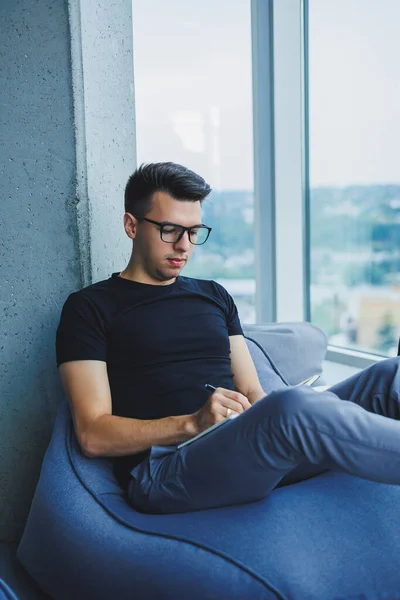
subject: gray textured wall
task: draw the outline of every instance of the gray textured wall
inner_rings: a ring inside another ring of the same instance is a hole
[[[136,150],[134,112],[132,17],[132,1],[126,0],[70,0],[71,41],[77,146],[78,194],[80,201],[78,206],[80,250],[84,284],[106,278],[112,272],[123,268],[130,256],[131,244],[123,229],[123,193],[126,181],[136,166]]]
[[[0,254],[0,540],[18,540],[22,532],[59,402],[63,394],[55,363],[55,333],[63,303],[70,292],[109,276],[112,271],[124,268],[130,254],[131,245],[123,230],[123,187],[136,162],[133,84],[133,54],[131,0],[25,0],[0,0],[0,169],[1,175]]]
[[[54,356],[54,334],[63,302],[68,292],[81,286],[75,201],[75,150],[67,0],[0,0],[1,37],[0,42],[1,97],[0,120],[0,170],[1,174],[0,255],[0,540],[17,539],[21,532],[30,503],[61,392]]]

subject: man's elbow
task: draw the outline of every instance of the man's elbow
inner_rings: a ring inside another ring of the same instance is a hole
[[[93,433],[89,431],[85,431],[78,434],[78,441],[83,454],[89,458],[97,458],[105,456],[104,450],[100,442],[97,437]]]

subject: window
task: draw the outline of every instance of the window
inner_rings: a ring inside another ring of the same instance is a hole
[[[201,2],[176,0],[133,0],[133,19],[135,98],[138,164],[145,162],[172,161],[180,163],[196,171],[206,179],[214,190],[203,206],[203,222],[214,229],[205,245],[196,249],[182,275],[214,279],[223,284],[234,297],[243,322],[255,322],[254,192],[253,175],[251,30],[250,0],[205,0]]]
[[[399,155],[400,121],[400,41],[397,30],[400,19],[400,3],[396,0],[308,0],[309,111],[310,293],[311,320],[327,333],[331,344],[386,355],[396,355],[400,330],[400,167]]]

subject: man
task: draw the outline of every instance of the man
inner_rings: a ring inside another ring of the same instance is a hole
[[[224,288],[216,282],[187,278],[180,275],[196,244],[205,244],[211,229],[202,223],[201,205],[211,189],[201,177],[182,166],[167,162],[141,166],[129,179],[125,192],[124,229],[134,245],[129,263],[123,271],[70,295],[64,306],[57,332],[57,359],[64,388],[69,399],[76,435],[83,452],[90,457],[113,457],[118,478],[136,509],[147,512],[172,513],[250,502],[265,497],[274,487],[333,469],[380,482],[400,484],[400,382],[397,358],[383,361],[322,393],[305,387],[288,387],[266,394],[261,386],[243,335],[234,301]],[[239,415],[216,431],[179,449],[178,445],[225,418],[230,413]],[[206,382],[217,388],[211,395],[205,389]]]

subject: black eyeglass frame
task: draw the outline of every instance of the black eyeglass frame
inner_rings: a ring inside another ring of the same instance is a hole
[[[198,225],[189,227],[185,227],[181,225],[169,222],[159,222],[149,219],[145,217],[139,218],[133,215],[139,222],[146,221],[159,227],[160,235],[161,240],[165,243],[175,244],[179,242],[182,238],[185,232],[188,230],[189,240],[192,245],[203,245],[207,241],[212,230],[212,228],[203,224]],[[171,242],[165,241],[162,237],[163,231],[163,227],[171,227],[171,226],[182,229],[178,236],[176,240]],[[191,241],[191,230],[195,229],[199,229],[201,227],[207,229],[208,231],[207,237],[205,239],[201,244],[197,244]]]

